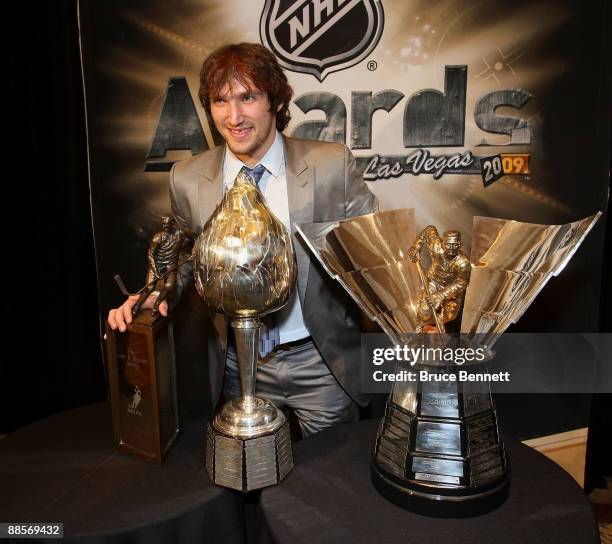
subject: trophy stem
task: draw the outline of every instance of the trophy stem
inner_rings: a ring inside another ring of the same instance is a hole
[[[240,378],[242,397],[242,401],[245,411],[249,412],[253,410],[254,405],[256,378],[257,365],[259,353],[259,332],[261,327],[261,323],[258,317],[249,317],[247,318],[236,318],[232,320],[231,325],[234,331],[236,348],[240,374]]]

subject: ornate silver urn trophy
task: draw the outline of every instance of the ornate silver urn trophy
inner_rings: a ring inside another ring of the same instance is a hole
[[[488,353],[500,334],[523,314],[549,279],[561,272],[601,214],[565,225],[538,225],[484,217],[474,217],[470,258],[461,251],[461,233],[449,230],[441,236],[435,227],[429,225],[417,237],[413,210],[403,209],[377,213],[337,222],[298,225],[298,231],[329,274],[339,282],[368,316],[379,325],[395,345],[404,346],[416,343],[442,347],[455,342],[472,342],[487,347]],[[478,514],[494,508],[506,498],[509,480],[509,466],[488,382],[455,380],[437,381],[406,381],[393,383],[375,443],[371,464],[372,481],[379,492],[390,501],[407,509],[439,517],[458,517]],[[456,365],[440,360],[420,360],[413,366],[399,361],[397,371],[407,370],[452,374],[459,370]],[[445,323],[460,319],[460,336],[454,338],[446,334]],[[427,248],[432,263],[426,272],[420,267],[421,248]],[[482,370],[483,362],[459,367],[465,371]]]
[[[281,481],[293,467],[293,461],[289,425],[283,413],[268,400],[256,396],[256,373],[259,355],[260,318],[283,307],[288,301],[296,282],[297,268],[290,235],[282,222],[270,212],[261,193],[250,176],[241,172],[203,229],[195,244],[193,252],[195,284],[200,295],[212,311],[226,314],[230,319],[234,335],[239,366],[242,397],[225,403],[208,426],[206,449],[206,468],[212,483],[245,492],[276,484]]]

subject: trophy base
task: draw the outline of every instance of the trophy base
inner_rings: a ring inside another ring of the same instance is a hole
[[[457,518],[468,517],[485,514],[497,508],[506,500],[509,489],[509,473],[505,475],[504,479],[494,484],[489,488],[484,488],[476,492],[472,490],[463,490],[464,494],[453,493],[454,490],[437,487],[429,489],[415,482],[396,479],[378,466],[374,459],[371,463],[371,477],[374,487],[383,497],[395,505],[418,514],[441,518]]]
[[[436,517],[464,517],[482,514],[499,506],[507,496],[509,480],[509,470],[507,457],[497,422],[497,416],[488,383],[480,382],[460,382],[454,375],[454,369],[438,367],[440,381],[396,382],[389,397],[384,417],[379,428],[371,466],[373,484],[386,499],[405,509]]]
[[[150,311],[141,311],[123,333],[112,329],[106,323],[108,375],[113,424],[114,441],[118,450],[149,461],[161,464],[180,433],[177,397],[177,384],[172,321],[168,318],[153,318]]]
[[[268,400],[254,398],[256,409],[249,412],[242,412],[236,409],[241,406],[242,401],[231,401],[224,406],[221,411],[207,427],[206,460],[206,468],[210,479],[214,484],[244,492],[250,491],[278,484],[293,469],[293,457],[289,424],[283,413],[277,410]],[[228,412],[235,414],[237,426],[233,428],[228,428]],[[246,421],[257,421],[258,425],[245,426]]]

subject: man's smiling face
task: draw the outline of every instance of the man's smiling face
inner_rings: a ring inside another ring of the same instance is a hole
[[[270,111],[270,105],[267,95],[248,82],[249,89],[236,79],[232,79],[229,83],[222,88],[218,96],[210,96],[210,109],[213,120],[216,127],[225,140],[229,148],[239,160],[252,167],[262,158],[274,142],[276,130],[276,112]]]

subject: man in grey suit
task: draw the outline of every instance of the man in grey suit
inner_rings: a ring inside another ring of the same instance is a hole
[[[170,190],[173,214],[182,228],[195,232],[201,229],[241,169],[245,169],[255,180],[274,214],[291,230],[298,264],[298,283],[293,298],[277,315],[266,336],[275,340],[260,349],[261,358],[257,373],[257,393],[271,400],[279,407],[291,406],[297,417],[305,437],[333,424],[357,419],[357,404],[364,405],[368,400],[360,390],[360,315],[354,304],[309,255],[302,241],[295,234],[295,224],[332,221],[365,214],[377,210],[377,201],[356,171],[354,157],[344,145],[291,138],[280,135],[290,118],[288,109],[292,91],[282,70],[272,53],[259,44],[240,43],[222,47],[211,54],[203,63],[199,98],[227,143],[174,165],[171,173]],[[236,356],[226,319],[222,314],[209,315],[211,323],[208,346],[212,402],[218,401],[222,390],[226,398],[238,397],[240,393]],[[121,307],[109,311],[109,325],[122,331],[131,320],[131,309],[136,300],[130,296]],[[152,307],[156,298],[152,296],[142,307]],[[158,307],[163,316],[167,313],[167,305],[163,303]]]

